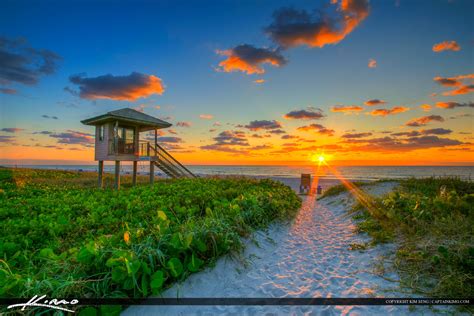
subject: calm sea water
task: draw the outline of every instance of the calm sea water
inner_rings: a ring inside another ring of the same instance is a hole
[[[464,179],[470,179],[474,178],[474,166],[358,166],[351,166],[349,167],[337,167],[337,171],[347,179],[356,180],[372,180],[388,178],[424,177],[437,176],[458,176]],[[336,179],[335,175],[327,168],[321,168],[318,170],[313,166],[208,166],[202,166],[195,165],[187,167],[194,173],[200,175],[241,175],[265,177],[273,177],[294,178],[299,177],[303,173],[315,174],[318,173],[320,178]],[[97,171],[97,165],[19,165],[17,167],[34,168],[67,170]],[[147,163],[139,163],[138,170],[139,174],[147,174],[149,170]],[[123,165],[121,168],[121,173],[126,174],[131,172],[131,165]],[[113,172],[115,166],[111,165],[106,165],[103,169],[107,172]],[[160,174],[159,169],[155,174]]]

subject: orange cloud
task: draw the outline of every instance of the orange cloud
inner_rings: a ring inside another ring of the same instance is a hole
[[[428,104],[422,104],[421,106],[420,104],[420,107],[423,111],[427,112],[431,110],[432,108],[432,106]]]
[[[459,51],[461,48],[459,44],[455,41],[446,41],[439,43],[435,44],[432,48],[433,52],[437,52],[437,53],[448,50],[453,51]]]
[[[208,120],[213,119],[214,116],[210,114],[201,114],[200,113],[199,118]]]
[[[359,106],[333,106],[331,109],[332,112],[335,112],[350,113],[363,111],[363,108]]]
[[[405,112],[410,110],[410,108],[401,106],[397,106],[399,107],[394,107],[391,109],[378,109],[374,110],[371,112],[369,113],[373,116],[384,116],[397,114]]]
[[[262,74],[266,71],[260,66],[263,64],[269,64],[278,67],[286,64],[286,59],[276,50],[271,50],[263,48],[257,48],[251,45],[243,44],[231,49],[222,51],[217,51],[217,54],[229,57],[220,63],[219,64],[219,70],[226,72],[240,71],[250,75],[253,74]]]
[[[377,61],[374,59],[369,59],[368,66],[370,68],[376,68],[377,66]]]
[[[319,124],[310,124],[310,125],[298,127],[297,130],[309,132],[314,132],[320,134],[331,136],[333,136],[335,132],[333,129],[329,129]]]
[[[263,79],[259,79],[252,81],[257,84],[262,84],[266,81]]]
[[[474,85],[463,85],[458,88],[454,90],[449,91],[442,93],[445,96],[451,96],[468,94],[474,92]]]
[[[474,79],[474,74],[469,74],[465,75],[461,75],[453,77],[442,77],[438,76],[432,79],[439,84],[446,87],[456,87],[458,88],[453,90],[447,91],[442,93],[442,95],[447,96],[461,95],[470,93],[474,91],[474,81],[471,79]],[[470,81],[470,84],[466,84],[465,81]]]
[[[120,76],[106,75],[95,77],[85,78],[80,75],[70,76],[70,82],[79,86],[79,92],[76,92],[69,89],[68,90],[82,98],[91,100],[100,99],[106,99],[124,101],[133,101],[155,94],[161,95],[165,89],[161,79],[153,75],[147,75],[136,72],[134,72],[127,76]]]
[[[473,102],[465,103],[451,102],[453,101],[449,102],[437,102],[436,105],[437,107],[447,109],[453,109],[459,107],[474,107],[474,103]]]
[[[298,10],[291,8],[283,8],[274,12],[274,21],[266,30],[270,37],[283,48],[293,47],[303,45],[320,48],[326,45],[337,44],[355,29],[369,14],[370,8],[367,0],[340,0],[336,17],[330,18],[330,13],[320,11],[314,15],[304,10]],[[335,0],[331,4],[336,4],[339,2]]]
[[[425,116],[418,118],[413,119],[406,123],[405,125],[415,127],[427,125],[429,123],[433,121],[444,122],[444,118],[438,115],[431,115],[429,116]]]
[[[367,106],[375,106],[384,104],[388,103],[386,101],[378,99],[373,99],[366,101],[364,104]]]

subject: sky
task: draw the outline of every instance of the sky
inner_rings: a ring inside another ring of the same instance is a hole
[[[469,0],[379,0],[275,1],[13,1],[3,0],[0,5],[0,163],[34,163],[41,164],[94,163],[94,127],[82,125],[81,120],[125,107],[129,107],[172,123],[173,127],[160,130],[160,141],[181,161],[188,164],[235,164],[308,165],[321,154],[337,165],[474,165],[474,99],[474,2]]]

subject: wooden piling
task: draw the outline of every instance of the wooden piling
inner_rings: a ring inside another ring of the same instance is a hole
[[[99,188],[103,188],[103,175],[104,161],[99,161],[98,168],[98,186]]]
[[[120,161],[115,161],[115,189],[119,190],[120,188]]]
[[[133,165],[132,180],[132,185],[135,186],[137,181],[137,161],[133,161]]]
[[[152,161],[150,161],[150,184],[153,184],[154,182],[154,162]]]

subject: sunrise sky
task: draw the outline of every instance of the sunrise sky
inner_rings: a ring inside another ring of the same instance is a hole
[[[474,164],[474,99],[474,1],[468,0],[381,0],[273,1],[1,1],[0,9],[0,163],[93,163],[93,128],[79,123],[83,119],[125,107],[130,107],[172,123],[172,128],[161,130],[160,139],[177,158],[188,164],[309,164],[313,155],[324,152],[335,165],[437,165]]]

